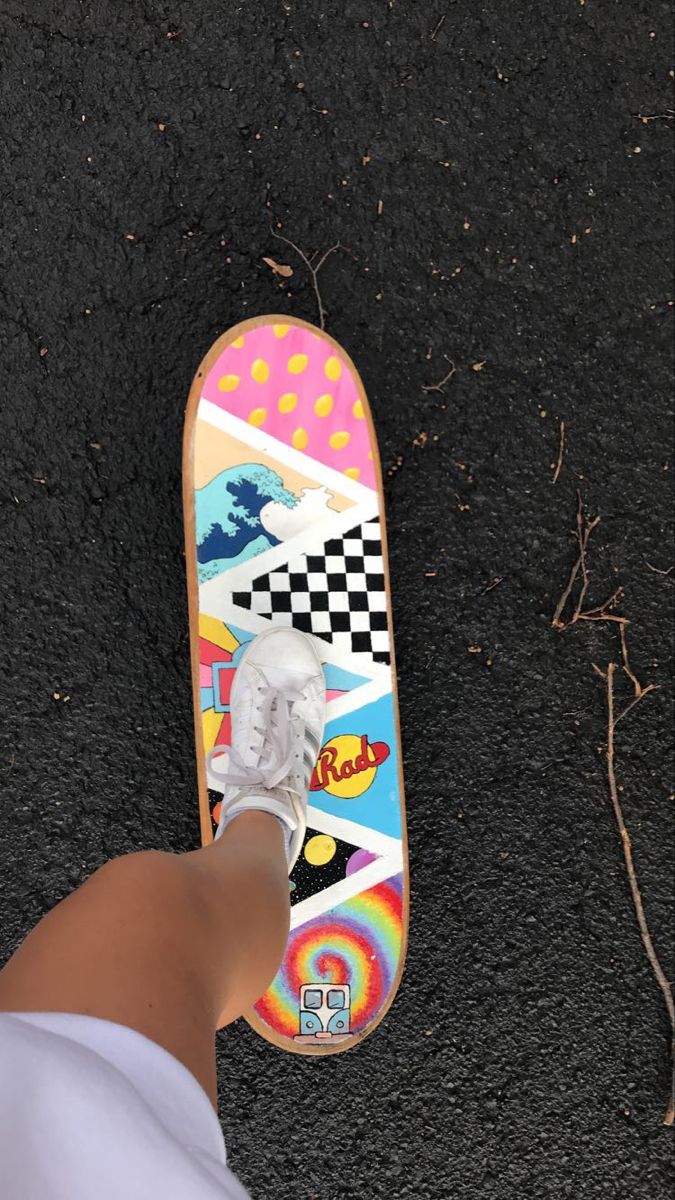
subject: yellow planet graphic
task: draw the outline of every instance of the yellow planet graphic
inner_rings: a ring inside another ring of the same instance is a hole
[[[304,856],[307,862],[314,866],[322,866],[329,862],[334,856],[336,852],[336,842],[332,836],[324,834],[317,834],[309,839],[304,849]]]

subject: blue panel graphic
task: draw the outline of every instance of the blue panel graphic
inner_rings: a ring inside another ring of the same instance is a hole
[[[327,689],[344,692],[350,691],[369,681],[364,677],[359,676],[331,663],[324,663],[324,673]]]
[[[381,699],[328,723],[315,779],[324,783],[324,788],[310,791],[309,804],[328,814],[350,820],[396,838],[401,838],[401,820],[399,790],[399,766],[395,732],[393,696],[390,692]],[[359,775],[363,776],[365,791],[353,797],[341,797],[331,793],[330,788],[340,784],[340,776],[351,778],[355,787],[359,787]],[[368,783],[372,758],[384,755],[384,746],[388,752],[377,767],[372,782]],[[353,742],[341,745],[333,740],[347,735],[355,736],[361,742],[358,746]],[[361,740],[366,737],[368,746]],[[350,752],[345,755],[345,745]]]

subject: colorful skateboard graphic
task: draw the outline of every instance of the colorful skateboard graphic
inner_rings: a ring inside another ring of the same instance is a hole
[[[324,667],[328,703],[323,745],[310,787],[307,836],[291,878],[291,928],[285,958],[275,980],[247,1018],[256,1031],[285,1049],[309,1055],[346,1049],[366,1036],[383,1017],[395,995],[404,962],[408,908],[405,821],[381,476],[373,424],[363,386],[350,359],[332,339],[311,325],[286,317],[270,316],[246,321],[222,336],[205,356],[193,383],[186,413],[183,468],[187,567],[202,842],[212,841],[222,794],[205,761],[211,748],[230,742],[230,690],[242,646],[272,625],[294,626],[316,636]]]

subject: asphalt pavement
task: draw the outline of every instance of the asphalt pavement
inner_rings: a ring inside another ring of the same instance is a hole
[[[590,608],[623,584],[632,665],[640,680],[660,685],[618,727],[616,765],[647,914],[663,964],[672,979],[672,539],[671,6],[659,0],[635,3],[358,0],[287,2],[4,0],[0,14],[0,196],[0,371],[0,954],[8,955],[37,919],[109,856],[151,846],[183,851],[198,844],[180,491],[181,420],[192,376],[209,345],[229,324],[261,312],[285,312],[316,321],[313,285],[298,255],[270,234],[275,227],[308,254],[341,243],[318,276],[329,329],[358,363],[375,413],[385,476],[410,833],[412,906],[409,958],[398,997],[382,1026],[356,1051],[319,1061],[284,1055],[239,1024],[219,1037],[220,1108],[232,1165],[258,1200],[451,1198],[455,1200],[665,1200],[672,1188],[671,1134],[660,1125],[668,1091],[667,1018],[637,930],[605,778],[605,685],[591,668],[618,659],[616,624],[586,621],[558,634],[550,620],[574,559],[576,489],[600,521],[589,542]],[[275,274],[264,257],[294,268],[291,277]]]

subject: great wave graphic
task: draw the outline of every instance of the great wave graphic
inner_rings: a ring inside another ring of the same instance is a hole
[[[195,491],[195,506],[198,576],[200,584],[278,544],[279,540],[263,526],[260,517],[261,509],[272,501],[292,510],[298,503],[298,498],[286,489],[280,476],[268,468],[259,464],[244,464],[223,471],[204,487]]]

